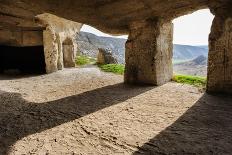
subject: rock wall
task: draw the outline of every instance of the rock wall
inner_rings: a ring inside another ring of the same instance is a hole
[[[10,46],[15,46],[19,47],[28,46],[39,46],[43,45],[43,39],[42,30],[38,31],[26,30],[0,30],[0,40],[3,40],[1,41],[0,41],[2,44]]]
[[[172,49],[173,29],[173,25],[171,21],[155,20],[136,22],[132,24],[128,40],[126,43],[126,57],[125,80],[126,83],[141,83],[159,85],[163,84],[166,82],[171,80],[173,72],[172,65]]]
[[[230,4],[220,8],[212,9],[212,11],[215,15],[215,19],[214,19],[211,32],[209,38],[209,50],[208,71],[208,76],[207,91],[212,93],[216,92],[227,93],[232,93],[232,10],[232,4]]]
[[[43,14],[36,17],[39,23],[46,27],[46,30],[43,31],[43,40],[45,56],[46,68],[47,73],[51,73],[64,68],[62,67],[74,67],[75,65],[75,59],[77,48],[77,46],[75,42],[76,34],[79,33],[82,26],[82,24],[70,21],[50,14]]]

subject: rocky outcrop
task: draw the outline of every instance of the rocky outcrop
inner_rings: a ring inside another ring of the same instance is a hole
[[[100,64],[116,64],[118,63],[117,60],[113,55],[111,50],[107,49],[99,48],[99,52],[97,58],[97,63]]]

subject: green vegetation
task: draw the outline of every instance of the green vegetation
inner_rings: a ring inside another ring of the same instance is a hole
[[[206,85],[206,78],[204,77],[195,76],[187,75],[174,75],[172,80],[178,83],[180,83],[192,85],[198,87],[203,87],[203,89]],[[107,72],[111,72],[117,74],[124,75],[125,65],[121,64],[106,64],[104,65],[98,64],[98,67],[103,71]],[[76,60],[76,64],[78,65],[95,64],[96,64],[96,60],[97,59],[86,56],[78,56]]]
[[[180,83],[188,84],[199,87],[205,87],[206,85],[206,78],[204,77],[193,76],[187,75],[174,75],[173,80],[174,81]]]
[[[120,75],[124,74],[125,66],[122,64],[112,64],[100,65],[101,64],[98,65],[100,69],[106,72],[110,72],[118,74],[122,74]]]
[[[96,59],[94,58],[82,55],[81,56],[77,56],[76,61],[75,61],[77,65],[82,66],[80,65],[94,64],[96,63]]]

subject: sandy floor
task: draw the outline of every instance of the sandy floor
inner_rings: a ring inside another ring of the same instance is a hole
[[[81,155],[89,154],[93,155],[104,154],[106,155],[111,154],[231,154],[232,150],[232,97],[226,96],[212,96],[199,92],[196,88],[171,82],[160,87],[130,86],[126,86],[122,84],[123,76],[104,73],[95,68],[82,68],[80,69],[69,69],[52,74],[30,77],[13,77],[0,76],[0,155],[4,154],[17,155],[29,154],[48,155],[72,155],[76,154]]]

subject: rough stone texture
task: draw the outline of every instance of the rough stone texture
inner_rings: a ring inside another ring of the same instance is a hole
[[[42,29],[40,30],[6,30],[1,30],[0,28],[0,43],[4,45],[13,46],[23,47],[24,46],[39,46],[43,45],[43,40]]]
[[[218,8],[211,11],[215,14],[215,18],[213,22],[212,29],[209,39],[209,51],[208,72],[208,78],[207,91],[210,92],[215,92],[232,93],[232,13],[231,8],[232,10],[232,5],[227,5],[226,7]]]
[[[131,31],[129,35],[128,41],[126,43],[126,59],[125,80],[126,83],[141,83],[159,85],[163,84],[168,81],[171,80],[173,71],[172,68],[172,46],[173,24],[169,21],[151,20],[153,21],[146,21],[139,23],[134,23],[131,27]]]
[[[59,57],[58,53],[59,49],[58,47],[56,35],[54,31],[49,27],[46,27],[48,28],[44,31],[43,32],[44,51],[46,67],[46,71],[47,73],[51,73],[57,71],[58,69],[58,57]]]
[[[43,37],[46,66],[47,73],[51,73],[64,68],[62,67],[74,67],[75,65],[75,54],[77,50],[77,46],[74,42],[73,40],[75,39],[76,35],[80,30],[82,26],[82,24],[74,22],[49,14],[42,14],[36,17],[39,23],[43,25],[46,26],[46,30],[44,30],[43,35]]]
[[[112,51],[107,49],[100,48],[97,50],[99,50],[97,58],[97,63],[100,64],[116,64],[118,63],[116,58],[112,55]]]
[[[57,1],[49,0],[6,0],[0,0],[0,6],[1,10],[0,13],[11,18],[18,21],[19,24],[16,24],[7,20],[1,20],[1,22],[11,24],[9,25],[15,26],[16,25],[32,27],[30,24],[33,20],[34,16],[45,12],[49,13],[81,23],[85,23],[96,27],[101,30],[109,33],[120,34],[129,32],[129,26],[131,22],[152,19],[156,17],[160,17],[164,19],[172,19],[176,17],[190,13],[199,9],[206,8],[210,6],[219,6],[231,0],[227,0],[171,0],[116,0],[72,0],[55,0]]]
[[[67,38],[63,43],[62,45],[63,51],[63,55],[64,67],[68,68],[69,67],[75,67],[75,59],[76,53],[74,49],[75,47],[74,48],[74,43],[72,39],[71,38]]]

